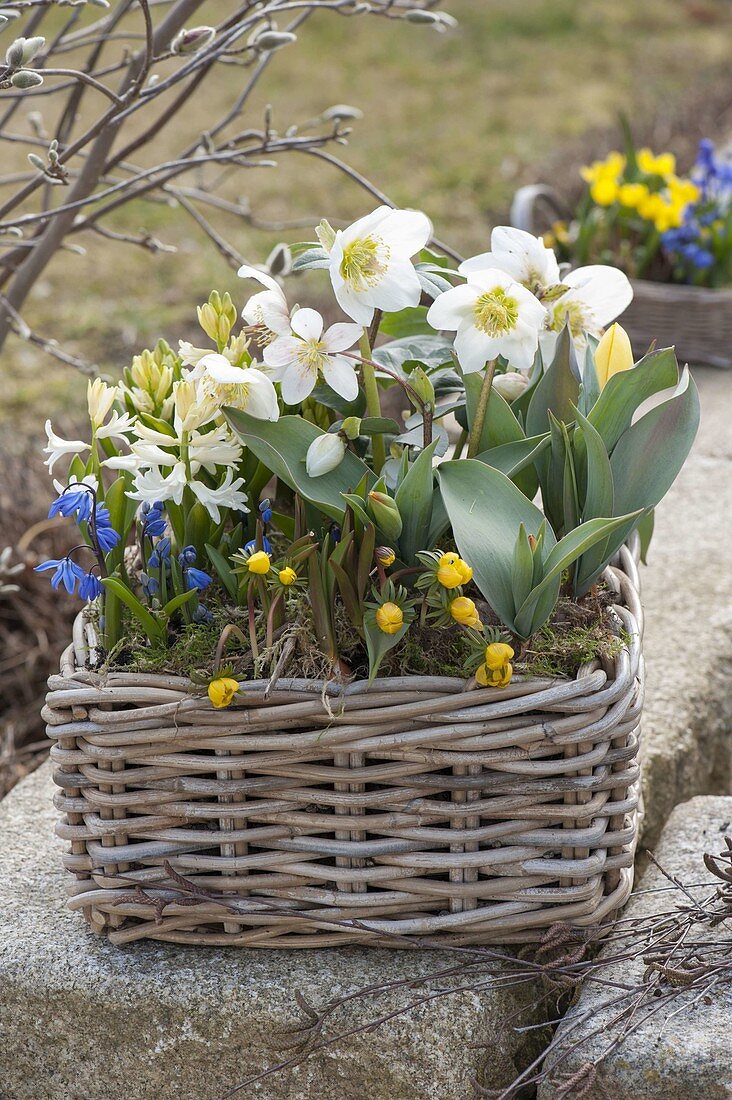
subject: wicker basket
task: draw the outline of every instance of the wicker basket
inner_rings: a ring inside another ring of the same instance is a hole
[[[632,281],[634,296],[632,303],[619,319],[630,337],[634,352],[640,358],[654,341],[658,347],[675,346],[679,360],[685,363],[726,368],[732,367],[732,288],[713,289],[662,283],[636,279]],[[570,215],[557,192],[543,184],[520,188],[514,197],[511,209],[511,221],[514,226],[536,234],[546,231],[557,218],[568,219]]]
[[[605,666],[592,661],[571,681],[515,678],[507,689],[467,689],[463,680],[436,676],[380,679],[341,686],[301,680],[280,681],[268,695],[265,682],[248,684],[240,705],[218,712],[182,677],[89,671],[88,631],[80,616],[58,676],[51,677],[45,712],[52,749],[60,835],[69,845],[64,864],[74,877],[69,904],[116,944],[146,938],[183,943],[269,947],[310,947],[362,943],[399,948],[428,935],[433,943],[465,944],[534,941],[555,921],[591,925],[610,917],[629,896],[639,817],[639,719],[642,701],[642,613],[638,598],[637,542],[622,551],[604,576],[618,596],[616,609],[632,643]]]

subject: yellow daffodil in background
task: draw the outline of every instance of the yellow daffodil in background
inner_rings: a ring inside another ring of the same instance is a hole
[[[377,609],[375,616],[377,625],[382,632],[390,635],[398,632],[401,628],[404,622],[404,615],[402,610],[397,603],[387,602]]]
[[[609,327],[600,340],[595,352],[595,367],[601,391],[613,375],[633,368],[634,362],[630,340],[627,333],[620,324],[616,322]]]
[[[296,571],[290,566],[286,566],[278,571],[278,577],[279,581],[283,586],[288,587],[295,583],[298,578]]]
[[[231,704],[239,690],[240,685],[238,681],[230,677],[220,677],[211,681],[208,686],[208,696],[213,706],[218,709],[227,707]]]
[[[481,686],[498,688],[507,686],[510,682],[513,674],[513,668],[511,661],[514,656],[514,649],[506,643],[495,642],[486,646],[484,663],[476,671],[476,680]]]
[[[468,583],[472,578],[473,572],[471,567],[456,553],[447,552],[440,557],[437,564],[436,579],[444,588],[451,589]]]
[[[247,560],[247,567],[250,573],[261,575],[265,575],[269,572],[271,564],[270,556],[264,550],[253,552]]]
[[[480,629],[482,625],[478,611],[473,600],[464,596],[460,596],[450,601],[449,608],[450,614],[453,620],[459,624],[468,627]]]
[[[620,181],[626,166],[626,158],[621,154],[615,151],[610,153],[604,161],[596,161],[581,169],[581,176],[590,184],[590,193],[593,200],[597,205],[608,206],[617,201]]]

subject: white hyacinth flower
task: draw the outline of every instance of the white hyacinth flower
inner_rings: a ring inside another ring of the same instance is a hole
[[[53,431],[50,419],[45,421],[45,429],[47,437],[47,443],[42,452],[48,456],[45,463],[51,474],[57,461],[62,457],[80,454],[90,449],[90,444],[80,440],[64,440]]]
[[[313,391],[320,373],[328,385],[347,401],[353,401],[358,393],[358,381],[353,361],[340,354],[353,346],[361,336],[361,326],[350,323],[336,323],[323,333],[324,321],[315,309],[303,308],[295,311],[290,322],[292,331],[287,335],[281,335],[265,347],[263,355],[266,365],[273,369],[273,377],[281,382],[282,397],[288,405],[297,405]]]
[[[490,268],[497,268],[509,274],[516,282],[533,291],[552,287],[560,283],[560,270],[554,251],[546,246],[542,239],[522,230],[506,226],[499,226],[493,229],[491,236],[491,251],[470,258],[462,262],[458,269],[463,275]]]
[[[189,481],[184,461],[177,461],[168,475],[163,474],[159,468],[155,467],[144,470],[138,470],[134,483],[134,491],[128,491],[126,495],[132,499],[152,503],[157,500],[165,501],[172,500],[178,505],[182,503],[183,492]]]
[[[569,272],[561,281],[568,289],[558,298],[549,304],[548,331],[542,335],[542,352],[548,356],[552,354],[562,328],[568,321],[577,353],[582,356],[587,345],[587,334],[599,337],[605,327],[613,321],[628,307],[633,297],[633,291],[629,279],[622,271],[608,265],[591,265]]]
[[[343,230],[338,230],[332,239],[325,233],[319,232],[321,242],[330,255],[329,271],[336,298],[345,313],[362,326],[370,325],[376,308],[390,313],[418,305],[421,297],[421,287],[417,273],[411,260],[428,242],[432,234],[431,222],[423,212],[412,210],[395,210],[387,206],[382,206]]]
[[[504,272],[495,267],[467,273],[467,283],[453,288],[438,296],[428,311],[427,320],[435,329],[456,331],[454,346],[460,364],[465,374],[481,370],[489,360],[502,355],[513,368],[526,371],[531,369],[538,345],[539,333],[546,319],[546,311],[534,295]]]
[[[338,433],[326,433],[317,437],[309,446],[306,456],[306,473],[313,478],[321,476],[336,468],[343,460],[346,450],[346,444]]]
[[[103,380],[97,378],[88,382],[87,391],[87,404],[89,416],[94,429],[100,428],[111,409],[117,396],[117,387],[108,386]]]
[[[239,409],[258,419],[272,421],[278,421],[279,409],[276,391],[270,378],[255,366],[241,367],[232,365],[225,355],[211,352],[201,359],[188,377],[197,383],[199,392],[204,398],[214,401],[218,409],[225,405]]]
[[[286,299],[281,287],[272,276],[251,266],[242,265],[237,272],[239,277],[255,279],[267,288],[255,294],[249,299],[241,311],[243,320],[250,326],[255,326],[258,330],[257,342],[261,345],[266,343],[278,336],[288,334],[290,330],[290,315]]]
[[[216,487],[212,488],[200,481],[194,479],[189,484],[191,489],[199,501],[207,510],[215,523],[219,523],[221,519],[219,508],[224,507],[239,511],[248,512],[247,502],[248,498],[246,493],[242,489],[245,480],[240,477],[233,479],[233,470],[227,469],[223,482]]]

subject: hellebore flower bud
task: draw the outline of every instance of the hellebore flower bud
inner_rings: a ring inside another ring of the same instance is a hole
[[[370,515],[379,529],[391,540],[397,540],[402,532],[402,519],[395,501],[385,493],[377,491],[371,491],[368,495],[368,507]]]
[[[525,391],[529,384],[528,378],[524,375],[514,371],[495,376],[493,382],[493,389],[497,392],[509,403],[513,401],[517,398]]]
[[[326,433],[316,438],[309,446],[306,457],[306,471],[309,476],[315,478],[323,475],[335,469],[342,462],[346,449],[346,444],[339,434]]]

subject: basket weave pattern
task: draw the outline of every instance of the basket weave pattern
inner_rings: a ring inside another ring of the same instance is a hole
[[[632,641],[614,660],[584,665],[574,681],[515,678],[508,688],[467,690],[464,680],[437,676],[386,678],[340,686],[304,680],[280,680],[268,695],[265,682],[247,684],[237,706],[216,712],[184,677],[89,671],[85,626],[80,618],[59,675],[50,678],[45,716],[51,739],[60,835],[69,845],[63,862],[74,877],[69,904],[115,943],[143,939],[216,945],[310,947],[352,943],[409,946],[415,936],[453,944],[534,941],[556,920],[588,925],[609,917],[629,895],[639,813],[638,736],[642,698],[641,615],[635,549],[624,548],[604,577],[618,594],[617,612]]]
[[[732,367],[732,289],[713,289],[665,284],[643,280],[632,280],[634,299],[619,319],[629,334],[635,354],[644,354],[654,340],[658,347],[675,346],[678,358],[683,362],[726,368]]]

